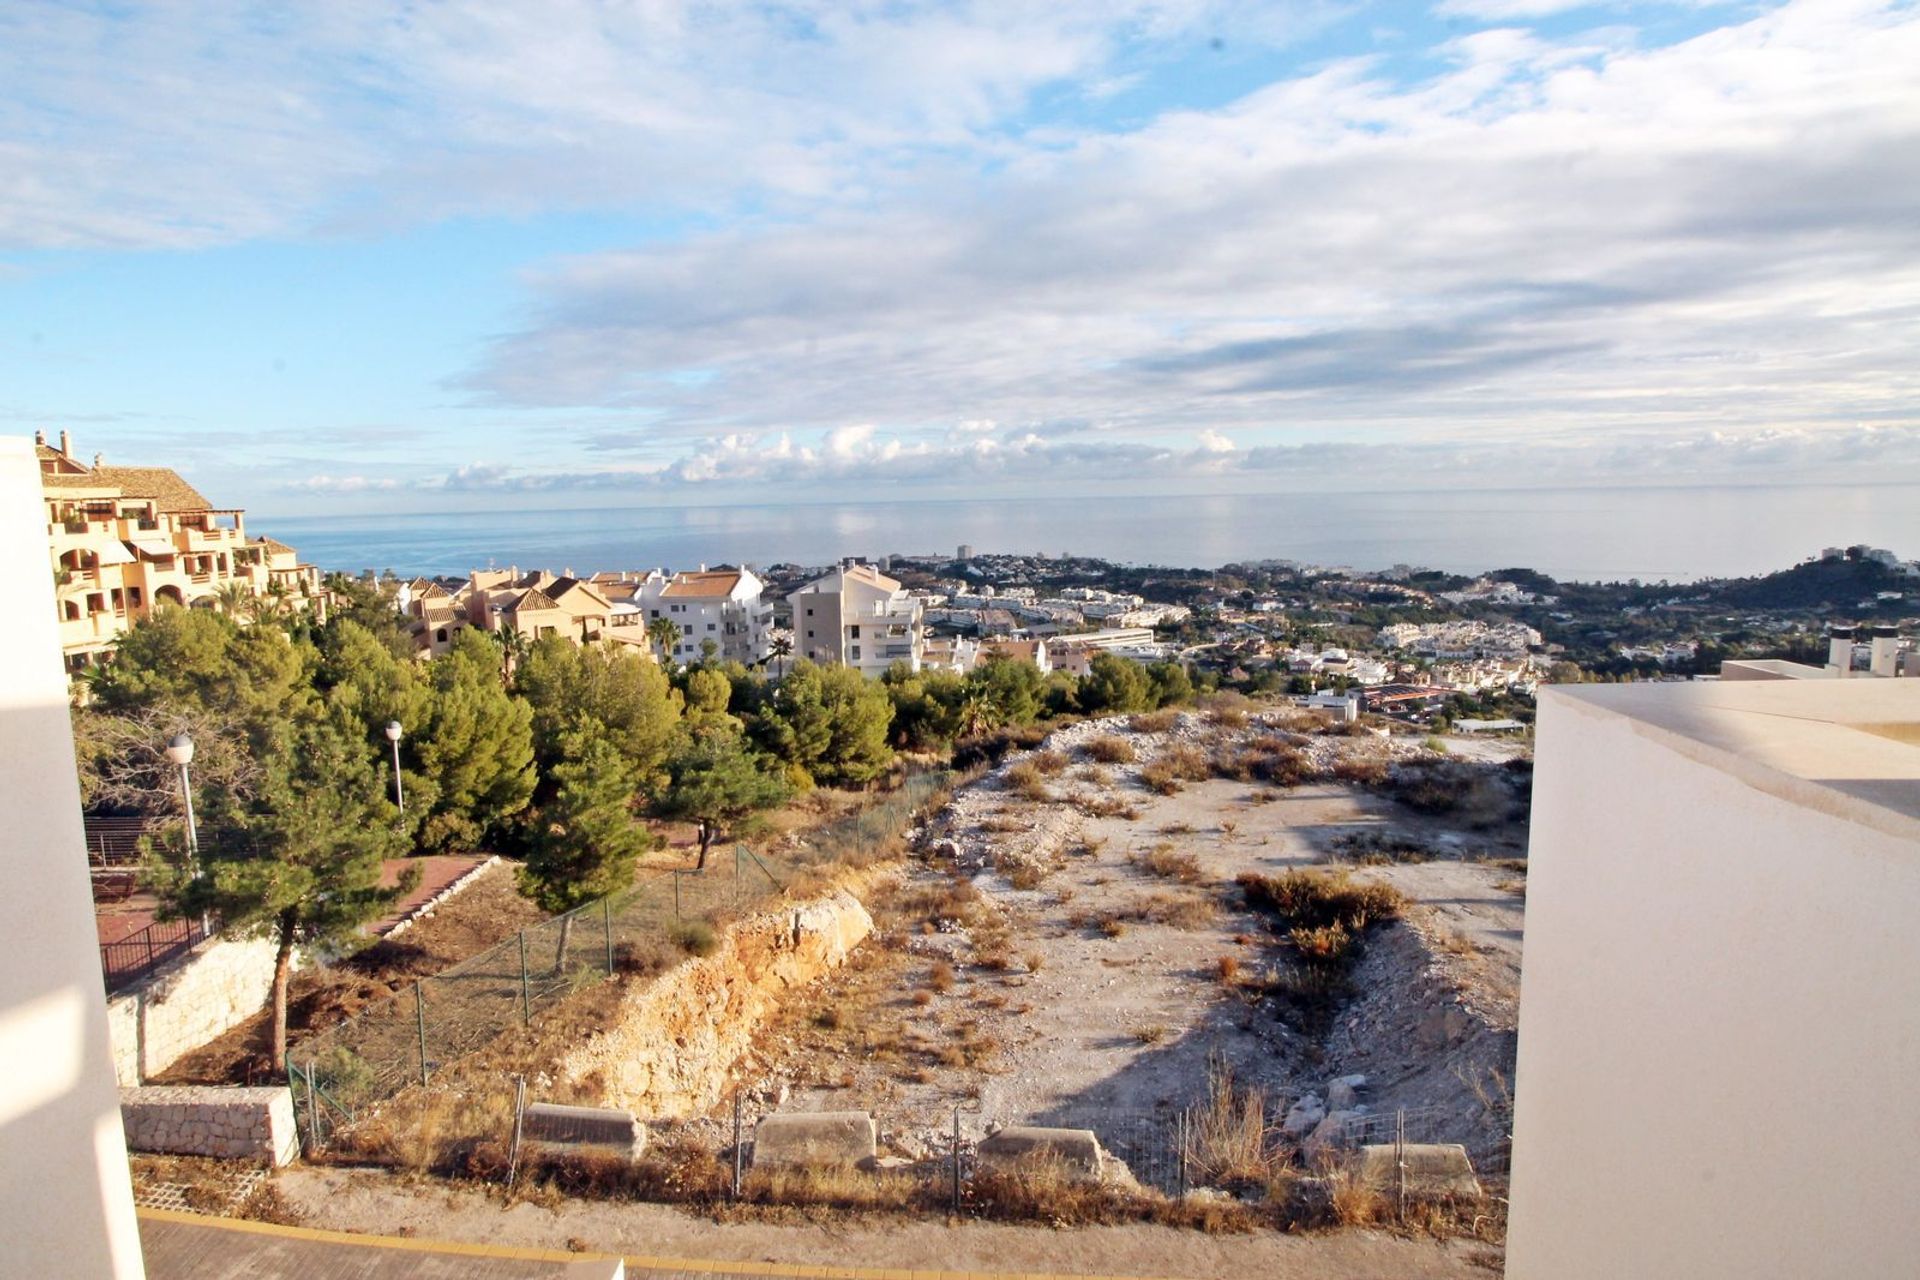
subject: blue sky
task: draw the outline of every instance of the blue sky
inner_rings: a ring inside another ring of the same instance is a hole
[[[272,513],[878,497],[1517,484],[1920,480],[1920,12],[1895,0],[1663,5],[1461,0],[1426,5],[1155,0],[1103,3],[591,4],[16,4],[0,12],[0,431],[72,430],[82,454],[178,466],[218,500]]]

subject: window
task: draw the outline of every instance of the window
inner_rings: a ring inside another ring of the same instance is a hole
[[[809,640],[814,639],[815,633],[811,628],[806,631],[806,635]]]
[[[851,638],[856,639],[860,639],[860,626],[856,624],[849,627],[849,633]]]
[[[140,588],[136,587],[131,587],[127,589],[127,598],[130,604],[135,607],[139,607],[142,603],[142,593]]]
[[[860,646],[856,644],[851,647],[851,656],[852,660],[857,661],[861,660],[862,655]]]
[[[806,616],[810,617],[814,616],[814,610],[811,606],[806,609]]]
[[[435,633],[436,641],[444,643],[449,639],[447,628],[438,628]]]
[[[712,632],[716,630],[716,624],[709,622],[706,627],[707,631]]]

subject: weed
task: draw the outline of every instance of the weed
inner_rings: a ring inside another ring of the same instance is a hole
[[[668,930],[671,941],[689,954],[704,957],[712,954],[719,947],[719,941],[713,926],[705,920],[680,920]]]
[[[1169,1028],[1162,1024],[1145,1024],[1134,1027],[1131,1034],[1142,1045],[1156,1045],[1166,1040],[1169,1034]]]
[[[931,1004],[934,997],[931,991],[924,989],[920,989],[913,992],[910,998],[915,1006],[923,1008]]]
[[[1030,801],[1041,803],[1052,801],[1053,796],[1046,783],[1046,777],[1041,768],[1030,758],[1013,765],[1005,772],[1003,784],[1006,789]]]
[[[1038,951],[1028,951],[1022,959],[1029,973],[1036,974],[1040,972],[1044,964],[1045,957],[1043,953]]]
[[[1134,714],[1127,720],[1127,728],[1132,732],[1138,734],[1148,734],[1165,732],[1173,728],[1179,721],[1179,712],[1169,708],[1155,711]]]
[[[1237,986],[1240,981],[1243,967],[1239,957],[1224,954],[1215,961],[1215,975],[1222,985],[1230,987]]]
[[[1136,753],[1132,744],[1124,738],[1110,734],[1094,737],[1086,745],[1087,754],[1095,761],[1105,764],[1132,763],[1136,758]]]
[[[1066,755],[1056,750],[1041,750],[1030,756],[1028,762],[1042,775],[1051,777],[1060,774],[1067,768],[1069,761]]]
[[[1107,938],[1116,939],[1124,936],[1126,929],[1126,923],[1114,916],[1109,916],[1102,919],[1097,926],[1100,933]]]
[[[1150,875],[1187,884],[1197,883],[1203,878],[1200,862],[1194,855],[1177,851],[1172,844],[1163,842],[1144,853],[1135,856],[1134,862]]]

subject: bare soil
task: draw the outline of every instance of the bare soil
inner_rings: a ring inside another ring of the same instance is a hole
[[[1204,1100],[1210,1076],[1221,1069],[1275,1100],[1294,1099],[1352,1071],[1371,1075],[1371,1107],[1434,1110],[1479,1152],[1496,1151],[1504,1132],[1524,905],[1523,886],[1525,829],[1503,811],[1427,814],[1391,798],[1391,789],[1323,781],[1288,787],[1207,777],[1163,796],[1141,785],[1140,767],[1184,746],[1212,749],[1267,732],[1262,724],[1222,729],[1189,714],[1171,732],[1131,735],[1115,720],[1076,726],[1048,739],[1044,796],[1017,782],[1023,752],[959,794],[922,839],[923,856],[893,895],[871,904],[880,929],[845,970],[795,998],[740,1069],[760,1110],[871,1108],[902,1156],[940,1150],[955,1104],[980,1108],[980,1121],[1100,1127],[1099,1118],[1159,1114]],[[1380,927],[1355,975],[1360,993],[1327,1037],[1298,1033],[1264,1003],[1257,977],[1275,961],[1269,923],[1245,907],[1233,877],[1325,862],[1336,857],[1355,862],[1354,874],[1389,880],[1413,901],[1406,923]],[[1338,757],[1410,759],[1432,755],[1409,740],[1324,737],[1311,744],[1319,767]],[[1118,731],[1136,748],[1134,763],[1095,765],[1086,754],[1089,740]],[[1353,857],[1355,835],[1401,850],[1402,861]]]
[[[985,1223],[852,1217],[830,1212],[773,1222],[718,1222],[693,1212],[662,1205],[571,1200],[545,1207],[524,1201],[509,1205],[485,1188],[434,1183],[430,1194],[403,1176],[363,1170],[293,1167],[272,1180],[282,1204],[308,1226],[556,1249],[576,1239],[592,1250],[663,1257],[909,1269],[1186,1277],[1190,1280],[1241,1280],[1249,1276],[1327,1280],[1397,1277],[1455,1280],[1500,1273],[1500,1251],[1472,1240],[1444,1241],[1363,1230],[1321,1235],[1216,1235],[1149,1225],[1048,1229]]]
[[[547,917],[517,892],[513,878],[517,864],[502,861],[491,866],[399,936],[383,940],[334,965],[298,970],[289,981],[289,1046],[352,1017],[367,1006],[386,999],[416,979],[446,969]],[[270,1010],[263,1010],[178,1061],[153,1082],[168,1084],[243,1084],[274,1077],[270,1062]]]

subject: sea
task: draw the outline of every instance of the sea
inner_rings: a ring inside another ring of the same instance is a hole
[[[576,572],[728,564],[829,564],[844,556],[954,554],[963,543],[978,553],[1077,555],[1136,565],[1212,568],[1228,563],[1271,559],[1370,570],[1405,564],[1467,574],[1524,566],[1567,581],[1674,581],[1760,574],[1786,568],[1826,547],[1865,544],[1920,557],[1920,484],[1879,485],[1520,489],[886,501],[840,504],[589,506],[562,509],[350,515],[273,519],[269,511],[249,514],[249,531],[277,536],[326,570],[391,569],[402,575],[464,575],[477,568],[514,566]]]

